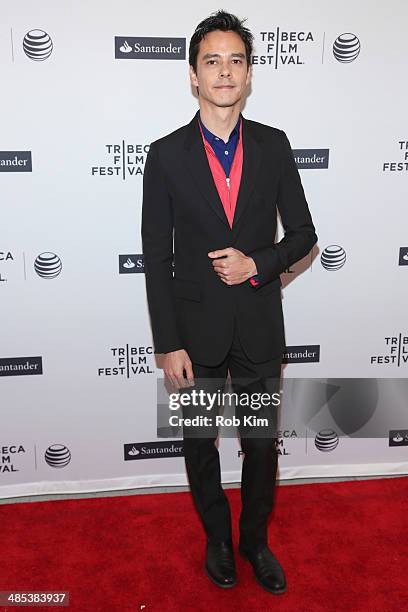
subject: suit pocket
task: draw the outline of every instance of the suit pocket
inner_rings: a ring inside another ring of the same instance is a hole
[[[202,301],[202,291],[197,283],[191,281],[187,281],[175,278],[173,280],[173,293],[175,297],[187,300],[198,302]]]

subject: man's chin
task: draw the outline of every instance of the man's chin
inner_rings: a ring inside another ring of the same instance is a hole
[[[235,106],[240,100],[240,98],[235,98],[228,100],[224,99],[222,100],[218,99],[216,100],[212,100],[212,103],[216,105],[218,107],[223,108]]]
[[[234,106],[242,100],[242,96],[236,95],[236,91],[234,97],[220,96],[215,97],[204,95],[200,96],[202,100],[215,106],[221,108],[226,108]]]

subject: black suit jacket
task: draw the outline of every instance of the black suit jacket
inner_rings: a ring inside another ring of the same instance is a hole
[[[242,117],[243,159],[242,175],[233,224],[230,228],[210,170],[197,119],[199,110],[191,122],[151,144],[146,160],[143,182],[142,235],[147,295],[153,335],[155,353],[165,353],[182,348],[186,349],[192,361],[206,365],[218,365],[226,355],[232,342],[234,315],[236,314],[240,337],[244,350],[251,361],[260,362],[279,356],[284,350],[285,340],[279,275],[309,252],[317,238],[297,168],[289,142],[283,131]],[[255,288],[247,281],[237,285],[226,285],[215,272],[208,251],[233,247],[252,257],[256,264],[260,282]],[[278,207],[285,234],[279,242],[275,243]]]

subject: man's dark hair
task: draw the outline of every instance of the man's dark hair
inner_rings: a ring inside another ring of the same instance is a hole
[[[226,31],[232,31],[237,33],[245,44],[247,64],[249,69],[253,48],[253,36],[249,29],[242,25],[247,19],[240,19],[234,15],[228,13],[223,10],[219,10],[199,23],[194,32],[190,41],[189,50],[189,63],[193,68],[195,73],[197,70],[197,59],[200,43],[204,36],[210,32],[217,30]]]

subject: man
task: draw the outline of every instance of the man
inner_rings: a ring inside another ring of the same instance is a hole
[[[166,377],[179,389],[191,388],[196,380],[225,380],[229,371],[233,384],[249,378],[256,389],[272,389],[268,382],[279,379],[285,341],[279,275],[308,253],[317,239],[299,175],[287,137],[281,130],[244,118],[240,110],[251,79],[252,35],[239,18],[220,10],[200,23],[192,36],[189,49],[190,79],[198,94],[199,109],[190,123],[151,144],[145,165],[142,222],[142,234],[147,290],[155,353],[165,353],[163,366]],[[276,441],[273,436],[248,436],[240,430],[244,458],[242,471],[239,551],[252,565],[258,583],[272,594],[287,590],[283,569],[267,544],[267,520],[272,508],[277,465]],[[215,443],[216,433],[201,437],[188,436],[184,428],[184,454],[191,491],[207,536],[205,569],[211,580],[221,587],[230,587],[236,584],[229,505],[221,485],[219,455]],[[277,207],[282,220],[285,236],[276,244]]]

